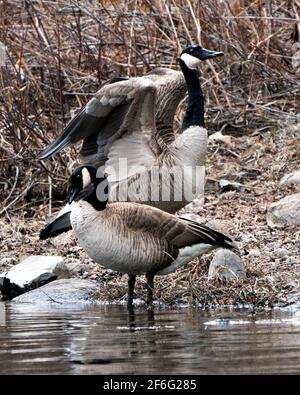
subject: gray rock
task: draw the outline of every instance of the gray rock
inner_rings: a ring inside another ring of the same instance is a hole
[[[17,303],[47,304],[70,304],[86,302],[92,302],[96,300],[96,295],[99,285],[89,280],[75,279],[60,279],[62,280],[57,280],[29,292],[23,294],[13,299],[12,302]]]
[[[291,186],[296,184],[300,184],[300,170],[290,173],[284,176],[280,181],[279,185],[282,186]]]
[[[267,222],[270,227],[283,227],[289,225],[295,225],[300,224],[300,193],[296,193],[286,197],[270,205],[267,215]]]
[[[218,180],[210,178],[206,178],[205,188],[205,192],[220,191],[221,193],[231,191],[243,192],[247,189],[246,188],[245,186],[238,182],[230,181],[226,179],[222,179]]]
[[[36,288],[56,279],[69,277],[70,273],[65,265],[62,257],[58,256],[31,256],[20,263],[14,266],[8,271],[2,274],[0,278],[0,289],[2,294],[6,299],[10,299],[20,294]]]
[[[233,252],[229,250],[223,249],[219,249],[216,253],[210,265],[208,275],[208,279],[210,280],[218,278],[223,279],[229,280],[238,279],[242,279],[246,277],[246,273],[242,259],[238,255]]]
[[[232,182],[224,179],[220,179],[219,181],[219,185],[221,189],[221,192],[234,191],[243,192],[246,190],[245,186],[241,184],[236,182]]]

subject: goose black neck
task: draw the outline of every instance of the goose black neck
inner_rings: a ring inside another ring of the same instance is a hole
[[[108,202],[107,191],[108,193],[108,183],[106,179],[107,178],[99,178],[94,181],[94,187],[92,193],[83,199],[87,202],[92,205],[95,210],[100,211],[104,210]]]
[[[180,65],[185,78],[188,94],[188,102],[186,111],[182,126],[182,131],[183,131],[192,126],[198,126],[205,127],[204,116],[204,99],[202,91],[200,84],[197,70],[193,70],[188,68],[184,62],[180,58]]]

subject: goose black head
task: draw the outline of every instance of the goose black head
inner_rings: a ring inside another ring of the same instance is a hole
[[[108,198],[108,183],[106,178],[103,172],[95,167],[91,166],[81,166],[76,168],[73,172],[70,177],[70,187],[67,199],[67,201],[70,205],[74,201],[85,200],[92,204],[95,208],[100,209],[104,208],[107,202]]]
[[[190,46],[183,50],[180,56],[180,60],[185,63],[186,66],[190,69],[197,69],[197,68],[201,62],[201,61],[212,58],[225,55],[223,54],[225,53],[218,51],[212,51],[204,48],[200,45],[199,44],[191,46]]]

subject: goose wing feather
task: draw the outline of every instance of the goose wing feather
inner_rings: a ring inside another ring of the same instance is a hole
[[[171,214],[162,211],[153,207],[137,204],[135,204],[134,210],[132,205],[124,204],[121,206],[118,203],[118,208],[122,206],[121,213],[122,217],[120,218],[130,230],[138,232],[149,232],[154,237],[166,239],[171,246],[178,249],[200,243],[213,245],[226,245],[227,249],[232,240],[230,238],[220,232],[216,231],[205,225],[182,217],[177,217]]]
[[[156,68],[147,74],[142,78],[133,78],[129,79],[120,77],[110,79],[103,84],[95,95],[77,114],[68,124],[61,134],[38,155],[38,159],[44,159],[57,153],[69,146],[83,140],[81,154],[83,161],[87,163],[102,164],[105,162],[107,155],[107,141],[111,138],[117,138],[124,122],[131,106],[134,95],[130,88],[138,89],[144,77],[153,82],[157,88],[157,96],[155,112],[155,120],[157,128],[154,132],[152,138],[157,140],[156,142],[162,150],[167,145],[176,138],[173,129],[173,123],[175,112],[179,103],[183,98],[186,91],[186,85],[182,72],[173,70],[166,68]],[[125,81],[125,87],[120,87],[119,83]],[[124,96],[120,95],[122,89]],[[127,120],[131,119],[130,115]]]
[[[222,233],[214,230],[211,228],[205,225],[189,219],[182,217],[178,217],[178,220],[185,224],[185,231],[179,235],[175,238],[174,242],[179,248],[187,245],[191,245],[199,243],[212,244],[210,245],[226,244],[227,246],[227,242],[231,243],[232,241],[231,239]]]
[[[38,155],[38,159],[44,159],[81,140],[86,138],[86,143],[82,152],[83,156],[90,153],[91,145],[97,141],[96,150],[103,150],[104,159],[112,142],[121,137],[123,133],[128,130],[137,129],[144,126],[142,115],[138,120],[136,116],[138,111],[139,101],[146,92],[152,91],[153,96],[155,96],[154,85],[151,81],[144,78],[134,78],[128,79],[118,78],[106,82],[95,95],[77,114],[69,123],[60,135]],[[101,129],[107,124],[103,134]],[[100,151],[100,158],[102,153]]]

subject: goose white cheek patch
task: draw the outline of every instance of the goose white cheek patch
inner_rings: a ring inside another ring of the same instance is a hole
[[[86,168],[83,168],[82,171],[82,176],[83,188],[87,187],[91,182],[91,178],[89,172]]]
[[[192,69],[196,69],[199,65],[201,63],[200,59],[197,58],[189,54],[185,53],[181,55],[181,60],[184,61],[184,62],[188,68]]]

